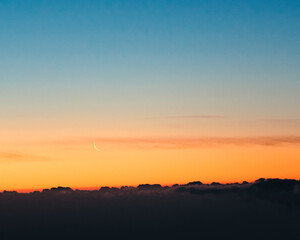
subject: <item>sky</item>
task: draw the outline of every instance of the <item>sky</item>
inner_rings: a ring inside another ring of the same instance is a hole
[[[61,185],[82,188],[87,187],[133,185],[144,183],[174,184],[195,180],[229,182],[246,180],[251,181],[261,177],[300,178],[300,93],[299,67],[300,45],[300,1],[259,0],[189,1],[93,1],[89,0],[55,1],[15,1],[1,0],[0,8],[0,189],[37,189]]]

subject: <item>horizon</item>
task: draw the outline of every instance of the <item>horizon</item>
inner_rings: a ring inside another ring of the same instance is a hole
[[[246,181],[248,185],[249,184],[253,184],[258,181],[263,179],[266,180],[280,180],[284,181],[287,180],[291,180],[300,181],[300,179],[280,178],[264,178],[262,177],[257,179],[250,181],[245,180],[237,182],[219,182],[215,181],[209,182],[204,182],[197,180],[187,182],[183,183],[161,184],[159,183],[142,183],[135,185],[117,185],[111,186],[105,185],[101,185],[94,187],[80,187],[64,186],[60,185],[49,187],[42,188],[24,189],[0,189],[1,190],[3,194],[6,190],[6,192],[10,192],[25,193],[41,192],[44,190],[49,190],[59,188],[69,188],[74,191],[92,191],[99,190],[103,187],[114,188],[120,189],[123,187],[129,187],[138,188],[138,186],[145,185],[158,185],[162,187],[172,187],[175,185],[181,186],[185,186],[191,183],[200,182],[202,186],[207,185],[214,185],[214,182],[215,183],[226,186],[227,185],[236,185],[236,184],[240,185],[245,184]]]

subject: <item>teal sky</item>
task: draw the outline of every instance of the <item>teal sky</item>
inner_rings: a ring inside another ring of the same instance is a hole
[[[125,124],[152,129],[151,124],[161,124],[160,132],[165,124],[175,124],[167,117],[182,119],[181,117],[198,119],[198,122],[186,123],[192,126],[208,124],[199,122],[201,116],[222,116],[233,124],[238,119],[245,121],[280,121],[288,126],[274,125],[283,129],[280,133],[284,134],[291,122],[297,126],[287,134],[299,133],[300,119],[300,66],[300,1],[261,0],[257,1],[109,1],[10,1],[2,0],[0,5],[0,122],[3,129],[18,127],[46,127],[59,125],[63,127],[68,123],[74,127],[83,128],[88,125],[97,123],[104,128],[111,126]],[[231,124],[225,122],[225,127]]]

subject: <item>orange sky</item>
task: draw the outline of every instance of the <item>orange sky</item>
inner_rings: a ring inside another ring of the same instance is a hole
[[[40,189],[58,186],[68,186],[74,188],[81,188],[107,186],[137,185],[143,183],[159,183],[163,185],[168,185],[198,180],[207,183],[214,181],[224,182],[240,182],[244,180],[252,181],[261,177],[270,178],[300,178],[300,157],[299,138],[290,136],[264,137],[157,137],[150,136],[144,137],[64,137],[57,137],[45,134],[39,138],[33,134],[29,135],[25,134],[23,137],[1,140],[1,147],[0,190],[31,189]],[[94,140],[101,151],[95,151],[93,146]]]

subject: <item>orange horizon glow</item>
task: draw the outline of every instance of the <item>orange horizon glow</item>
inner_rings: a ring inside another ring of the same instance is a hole
[[[37,126],[23,126],[4,128],[0,137],[0,191],[6,190],[47,189],[59,186],[70,187],[74,189],[98,188],[102,186],[136,186],[140,184],[158,184],[165,185],[182,184],[194,181],[200,181],[204,183],[217,182],[225,183],[246,181],[251,182],[261,178],[279,178],[300,179],[300,137],[298,125],[287,131],[285,121],[283,127],[259,125],[256,121],[251,122],[223,119],[204,121],[196,124],[194,120],[184,118],[175,123],[173,119],[154,120],[159,125],[149,124],[153,121],[134,121],[117,125],[116,122],[98,127],[93,127],[97,124],[86,124],[78,128],[62,122],[60,126],[43,127]],[[166,121],[174,125],[163,125]],[[94,149],[95,142],[100,151]]]
[[[161,184],[156,182],[154,183],[142,183],[135,185],[113,185],[109,186],[107,185],[88,187],[79,187],[61,186],[61,185],[43,188],[25,189],[5,189],[0,191],[15,191],[18,193],[30,193],[36,191],[42,192],[44,189],[48,189],[60,187],[69,187],[73,190],[78,190],[89,191],[98,190],[102,187],[119,188],[126,186],[127,187],[132,187],[136,188],[137,187],[141,184],[159,184],[163,187],[170,187],[176,184],[181,185],[187,184],[187,183],[195,181],[199,181],[200,180],[195,179],[195,180],[187,182],[179,182],[168,184]],[[200,181],[204,185],[208,185],[214,182],[217,182],[221,184],[236,184],[234,183],[242,184],[243,181],[245,181],[249,183],[253,183],[257,180],[265,177],[259,177],[261,178],[251,179],[246,179],[241,181],[233,181],[221,182],[217,181],[205,182]],[[278,178],[281,179],[288,179],[299,180],[300,182],[300,178]],[[267,179],[269,178],[264,178]]]
[[[62,138],[56,141],[45,138],[38,141],[29,140],[17,143],[18,151],[12,151],[16,146],[14,141],[1,145],[6,147],[7,151],[0,151],[1,164],[0,175],[0,191],[6,190],[8,191],[15,190],[19,191],[38,190],[60,186],[69,187],[73,189],[97,189],[103,186],[136,186],[140,184],[159,184],[163,185],[184,184],[192,181],[229,183],[246,181],[252,182],[260,178],[279,178],[300,179],[300,150],[299,146],[300,138],[293,136],[273,136],[269,137],[206,137],[198,138],[192,137],[170,138],[158,137],[130,138],[76,138],[70,140]],[[93,147],[93,139],[102,151],[96,151]]]

